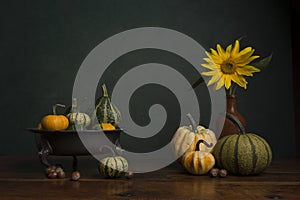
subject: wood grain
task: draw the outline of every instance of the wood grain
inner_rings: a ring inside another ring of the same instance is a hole
[[[58,163],[62,163],[67,173],[67,178],[63,179],[47,179],[43,172],[44,168],[35,157],[21,156],[23,157],[0,156],[0,199],[88,199],[223,199],[221,200],[234,199],[300,199],[300,161],[295,159],[275,160],[272,164],[263,174],[256,176],[236,176],[230,175],[225,178],[211,178],[207,175],[201,176],[195,176],[187,174],[179,164],[175,163],[161,170],[149,173],[137,174],[131,180],[124,177],[117,179],[105,179],[98,174],[96,167],[98,162],[90,157],[79,157],[79,168],[81,173],[81,177],[80,181],[73,181],[69,180],[71,168],[71,159],[64,157],[52,158]]]

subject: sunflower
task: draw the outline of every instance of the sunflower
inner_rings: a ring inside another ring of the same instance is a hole
[[[261,70],[249,64],[256,59],[260,57],[256,55],[251,55],[254,53],[254,49],[251,47],[247,47],[240,51],[240,44],[238,40],[236,40],[234,46],[230,45],[224,50],[219,43],[217,46],[217,51],[211,48],[211,52],[206,52],[207,57],[203,59],[208,63],[202,64],[202,66],[212,71],[203,72],[202,75],[211,76],[211,78],[207,85],[215,84],[215,89],[218,90],[224,85],[227,91],[228,91],[232,85],[232,81],[238,85],[246,89],[247,87],[247,82],[244,76],[253,76],[253,72],[258,72]]]

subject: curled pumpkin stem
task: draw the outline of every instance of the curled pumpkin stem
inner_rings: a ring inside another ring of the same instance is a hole
[[[200,144],[202,143],[208,147],[212,147],[213,145],[213,143],[208,144],[206,141],[201,139],[202,140],[199,140],[196,144],[196,150],[194,151],[200,151]]]
[[[234,123],[235,127],[236,126],[238,130],[238,134],[245,134],[246,132],[243,126],[239,120],[238,118],[233,115],[229,113],[226,113],[226,118],[227,118]]]
[[[57,114],[56,109],[57,107],[61,107],[65,108],[65,105],[61,104],[55,104],[54,106],[53,104],[52,110],[54,115],[56,115]]]

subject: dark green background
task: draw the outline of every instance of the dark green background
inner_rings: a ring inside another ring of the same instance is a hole
[[[248,129],[265,137],[270,143],[273,149],[275,157],[296,155],[293,101],[292,69],[290,19],[290,6],[288,1],[272,0],[223,0],[154,0],[150,1],[130,0],[83,1],[78,0],[66,1],[40,1],[20,0],[18,1],[1,1],[0,7],[1,87],[1,127],[0,154],[36,154],[33,135],[24,129],[35,126],[43,116],[51,111],[51,105],[58,102],[67,104],[71,103],[72,87],[77,71],[85,57],[94,47],[107,38],[122,31],[139,27],[163,27],[179,31],[191,37],[200,43],[204,48],[209,49],[219,43],[225,46],[242,36],[246,36],[242,41],[242,47],[250,45],[256,49],[256,53],[264,57],[273,52],[274,57],[271,64],[264,72],[255,74],[253,78],[249,79],[249,86],[247,90],[238,89],[238,104],[239,110],[246,118],[248,125]],[[169,62],[178,67],[181,63],[174,58]],[[148,58],[145,51],[142,58]],[[136,59],[143,60],[136,54]],[[105,80],[110,80],[108,75]],[[203,119],[205,124],[208,119]]]

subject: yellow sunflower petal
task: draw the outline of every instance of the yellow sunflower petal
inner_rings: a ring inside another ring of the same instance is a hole
[[[238,59],[235,59],[238,61],[236,62],[238,66],[243,66],[248,64],[254,60],[260,57],[261,56],[252,56],[248,58],[242,58],[242,57]]]
[[[217,75],[215,74],[219,72],[217,72],[213,70],[214,71],[209,71],[203,72],[200,74],[207,76],[212,76]]]
[[[222,79],[223,79],[225,86],[226,89],[229,89],[231,85],[231,79],[232,75],[223,75]]]
[[[212,77],[209,81],[207,85],[209,86],[220,80],[221,77],[219,75],[216,75],[212,76]]]
[[[249,56],[253,54],[254,53],[254,49],[251,48],[251,47],[247,47],[245,48],[238,53],[238,56],[242,56],[246,54],[251,54]]]
[[[237,71],[238,75],[253,76],[253,74],[249,71],[242,67],[238,67],[237,69],[236,67],[236,73]]]
[[[244,68],[244,69],[252,73],[256,72],[260,72],[261,70],[253,66],[249,65],[246,65],[242,67]]]
[[[212,48],[210,48],[211,52],[211,55],[219,56],[218,52]]]
[[[226,53],[231,53],[232,49],[232,45],[229,45],[226,49]]]
[[[233,48],[231,54],[233,57],[237,57],[236,56],[239,52],[240,45],[238,40],[236,40]]]
[[[208,63],[212,63],[213,61],[212,62],[211,58],[206,58],[208,57],[202,59]]]
[[[240,86],[244,88],[245,90],[247,87],[247,83],[246,79],[242,76],[237,75],[233,75],[232,78],[232,80]]]
[[[212,62],[220,64],[220,62],[221,64],[223,60],[222,59],[214,49],[211,49],[212,53],[206,52],[206,54],[208,57],[209,58],[213,61]]]
[[[219,90],[224,84],[223,80],[221,77],[218,82],[217,82],[215,86],[215,90]]]
[[[223,60],[227,59],[226,53],[224,49],[222,48],[220,44],[217,44],[217,49],[219,54],[219,58],[220,56]]]
[[[204,64],[206,63],[200,65],[206,68],[211,70],[215,70],[217,68],[215,64],[211,63],[212,64]]]

